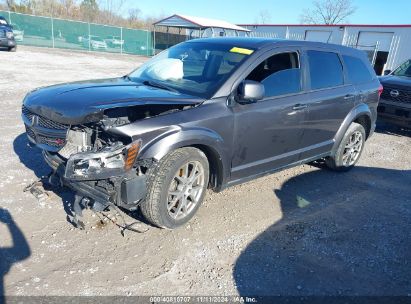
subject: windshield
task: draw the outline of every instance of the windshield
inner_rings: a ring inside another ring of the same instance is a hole
[[[0,19],[0,25],[8,25],[6,20],[2,19]]]
[[[399,66],[392,74],[396,76],[400,76],[411,77],[411,60],[408,60]]]
[[[128,76],[134,81],[150,83],[154,83],[184,93],[205,98],[210,98],[215,92],[225,81],[241,64],[249,55],[253,53],[253,50],[234,47],[227,45],[219,45],[202,42],[185,42],[164,51],[150,60]]]

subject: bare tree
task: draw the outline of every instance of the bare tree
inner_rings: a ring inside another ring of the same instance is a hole
[[[141,18],[141,13],[142,13],[140,9],[136,8],[133,8],[129,10],[128,15],[128,20],[131,22],[139,21]]]
[[[6,0],[2,2],[5,3],[5,8],[8,10],[18,12],[27,13],[31,13],[31,8],[32,10],[34,0]]]
[[[80,5],[80,10],[82,14],[83,20],[85,20],[89,22],[95,22],[99,11],[99,7],[97,2],[95,1],[97,0],[83,0]]]
[[[145,15],[137,8],[131,8],[128,12],[127,18],[121,12],[128,0],[0,0],[0,9],[14,12],[30,14],[42,16],[52,16],[58,18],[68,19],[91,22],[134,28],[142,28],[149,29],[154,21],[164,18],[164,14],[160,13],[157,15]]]
[[[126,0],[100,0],[99,2],[100,6],[105,12],[105,16],[107,20],[102,20],[112,25],[120,12],[123,6],[126,2]]]
[[[14,11],[16,6],[16,4],[14,0],[5,0],[5,3],[8,10],[10,10]]]
[[[317,0],[312,3],[313,7],[310,9],[305,9],[300,17],[300,22],[307,24],[338,24],[347,21],[347,18],[355,13],[356,9],[353,5],[352,0]]]
[[[255,19],[255,23],[260,24],[266,24],[270,22],[271,20],[271,15],[269,11],[265,9],[266,10],[260,10],[256,18]]]
[[[128,20],[128,26],[133,27],[140,27],[144,24],[143,23],[141,16],[141,10],[137,8],[133,8],[129,10],[128,15],[127,22]]]

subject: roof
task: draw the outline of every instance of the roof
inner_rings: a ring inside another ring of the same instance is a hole
[[[175,14],[171,16],[161,20],[154,23],[154,25],[161,26],[174,27],[194,29],[215,28],[219,28],[240,31],[247,32],[251,31],[242,27],[222,20],[210,19],[199,17],[195,17],[191,16]]]
[[[266,26],[273,27],[279,26],[283,27],[285,26],[292,27],[373,27],[382,28],[387,27],[402,28],[406,28],[411,27],[411,24],[240,24],[238,25],[244,27],[246,26],[251,27],[249,26],[258,27],[268,27]]]
[[[213,38],[200,38],[187,41],[187,43],[209,43],[223,45],[230,45],[245,48],[257,49],[266,45],[275,43],[283,41],[283,39],[266,38],[254,37],[215,37]]]
[[[280,47],[297,46],[318,47],[322,48],[338,50],[344,50],[345,53],[359,53],[363,54],[363,51],[353,48],[337,44],[300,40],[294,40],[271,38],[249,37],[217,37],[213,38],[201,38],[190,40],[183,43],[207,43],[223,45],[228,45],[237,47],[257,50],[270,46],[276,46]]]

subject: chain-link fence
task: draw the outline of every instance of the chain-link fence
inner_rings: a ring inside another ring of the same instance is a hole
[[[125,28],[84,22],[47,17],[29,15],[0,10],[0,16],[5,17],[12,26],[17,44],[47,47],[97,51],[143,55],[152,55],[153,51],[152,34],[150,31]]]

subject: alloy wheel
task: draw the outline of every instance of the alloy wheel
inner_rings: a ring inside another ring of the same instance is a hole
[[[200,199],[204,190],[205,181],[205,177],[203,165],[198,161],[189,161],[178,169],[170,185],[168,192],[167,210],[170,217],[176,220],[180,220],[188,216],[194,209],[199,202]]]
[[[359,158],[363,144],[363,136],[361,132],[357,131],[354,131],[350,136],[344,148],[344,150],[342,158],[343,165],[346,167],[352,166],[357,160]]]

